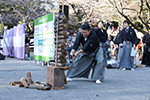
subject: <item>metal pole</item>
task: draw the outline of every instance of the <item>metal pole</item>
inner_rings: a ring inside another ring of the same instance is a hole
[[[55,55],[56,53],[55,58],[55,67],[57,67],[57,62],[58,50],[58,40],[59,27],[59,17],[57,20],[57,31],[58,33],[56,33],[56,50]],[[60,0],[59,0],[59,4],[58,11],[59,13],[60,5]]]
[[[62,0],[62,13],[64,13],[64,0]]]

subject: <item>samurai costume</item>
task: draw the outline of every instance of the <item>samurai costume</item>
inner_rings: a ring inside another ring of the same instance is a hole
[[[81,77],[88,78],[89,74],[91,68],[93,68],[92,79],[94,82],[96,79],[100,79],[98,80],[103,81],[104,77],[104,71],[101,70],[105,70],[104,61],[104,59],[102,55],[103,51],[102,49],[99,49],[99,44],[96,33],[93,31],[92,30],[87,38],[84,38],[81,33],[78,34],[73,47],[74,50],[77,50],[80,44],[81,43],[83,47],[82,46],[82,50],[85,52],[79,54],[73,61],[73,62],[67,74],[67,77],[70,78],[79,78]],[[91,66],[94,65],[93,67]]]
[[[119,59],[120,57],[119,62],[119,67],[122,68],[131,69],[133,68],[134,70],[134,57],[130,56],[131,54],[131,50],[133,46],[133,44],[137,45],[139,42],[139,41],[134,30],[134,29],[129,26],[129,28],[127,29],[124,28],[120,33],[119,36],[120,34],[118,41],[119,44],[122,43],[123,43],[123,47],[121,47],[119,46]]]

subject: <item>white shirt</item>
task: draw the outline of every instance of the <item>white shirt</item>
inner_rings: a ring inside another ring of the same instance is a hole
[[[84,38],[86,42],[87,39],[88,38]]]

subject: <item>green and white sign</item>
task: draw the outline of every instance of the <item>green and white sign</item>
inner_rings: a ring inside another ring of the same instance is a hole
[[[34,20],[34,59],[37,60],[48,62],[51,60],[49,59],[54,59],[55,46],[54,43],[54,18],[55,20],[54,15],[54,13],[50,13],[50,14],[43,16]]]

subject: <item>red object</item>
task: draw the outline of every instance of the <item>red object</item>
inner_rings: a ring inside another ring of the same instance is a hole
[[[142,46],[141,47],[142,43],[140,40],[140,42],[137,46],[138,51]]]
[[[114,27],[112,27],[112,30],[114,30]]]

